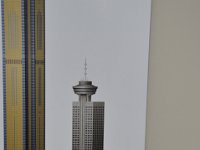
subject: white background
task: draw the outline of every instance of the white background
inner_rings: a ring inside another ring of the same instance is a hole
[[[72,86],[77,84],[79,80],[83,79],[83,65],[85,57],[88,59],[88,78],[93,81],[94,85],[98,86],[97,92],[92,98],[99,101],[105,101],[105,150],[144,150],[145,134],[146,98],[147,79],[148,57],[149,36],[150,16],[150,0],[58,0],[48,0],[46,3],[46,150],[70,150],[72,146],[72,101],[78,100],[78,96],[73,93]],[[3,109],[0,110],[1,130],[0,142],[1,147],[3,144]],[[2,92],[1,93],[1,107],[2,109]],[[2,85],[2,73],[0,79]],[[0,86],[0,90],[2,91],[2,86]]]

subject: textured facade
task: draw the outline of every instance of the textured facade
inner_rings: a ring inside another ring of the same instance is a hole
[[[4,150],[45,150],[45,8],[44,10],[45,4],[44,0],[1,0],[2,8],[2,25],[3,59],[3,87],[4,109]]]
[[[79,85],[72,87],[74,88],[74,92],[79,95],[79,101],[77,101],[73,102],[73,129],[72,133],[73,137],[72,142],[72,149],[75,150],[103,150],[104,140],[104,102],[91,102],[91,95],[95,94],[97,87],[92,85],[92,81],[81,81],[80,80]]]

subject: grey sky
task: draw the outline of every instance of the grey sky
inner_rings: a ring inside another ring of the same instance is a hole
[[[105,101],[105,150],[144,150],[145,130],[146,97],[149,35],[150,15],[150,0],[57,0],[47,0],[46,3],[46,150],[70,150],[72,146],[72,101],[78,100],[78,96],[73,93],[72,86],[78,83],[79,80],[83,79],[84,71],[84,60],[87,56],[88,64],[88,78],[93,81],[93,84],[98,86],[97,92],[92,98],[93,101]],[[2,108],[0,118],[1,122],[0,126],[2,132]],[[2,106],[2,93],[1,94],[1,108]],[[2,81],[0,76],[1,85]],[[2,85],[0,90],[2,91]],[[2,71],[0,74],[2,76]]]

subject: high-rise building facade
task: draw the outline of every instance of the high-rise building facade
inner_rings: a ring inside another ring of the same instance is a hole
[[[91,97],[96,91],[97,87],[93,85],[91,81],[79,81],[79,84],[73,87],[74,91],[78,96],[79,94],[79,101],[74,101],[73,104],[73,118],[72,145],[72,149],[75,150],[103,150],[104,144],[104,102],[93,102],[91,101]]]
[[[1,0],[2,7],[2,32],[3,54],[3,87],[4,109],[4,150],[45,150],[45,0]]]

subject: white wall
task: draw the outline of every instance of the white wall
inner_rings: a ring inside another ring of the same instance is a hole
[[[147,125],[146,146],[146,150],[200,150],[200,141],[199,143],[200,135],[200,1],[196,0],[152,0],[152,12],[150,44],[150,58],[149,71],[148,94]]]
[[[57,1],[53,0],[48,0],[46,4],[46,82],[46,150],[70,150],[72,146],[72,101],[78,101],[78,96],[74,94],[72,88],[83,76],[83,65],[85,57],[87,57],[88,63],[88,76],[98,88],[97,93],[91,98],[95,101],[105,101],[105,150],[144,150],[145,136],[146,106],[147,73],[148,67],[149,36],[150,20],[150,0],[61,0]]]

